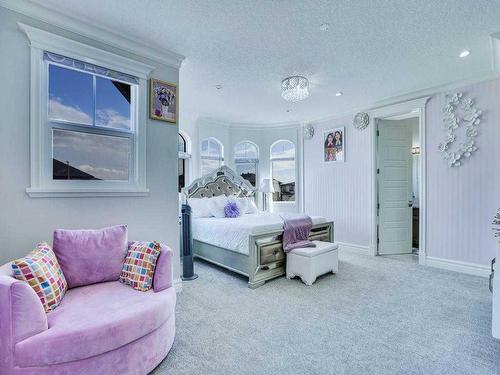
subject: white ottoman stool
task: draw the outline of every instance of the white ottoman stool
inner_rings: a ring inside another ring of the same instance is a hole
[[[286,277],[290,279],[298,275],[306,285],[312,285],[318,276],[322,275],[329,272],[337,273],[338,269],[338,245],[334,243],[318,241],[313,241],[316,245],[316,247],[297,248],[287,253],[286,266]]]

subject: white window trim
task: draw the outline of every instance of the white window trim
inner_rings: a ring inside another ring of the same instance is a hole
[[[30,90],[30,186],[25,190],[30,197],[85,197],[108,196],[145,196],[150,193],[146,185],[146,141],[147,103],[147,78],[154,67],[125,57],[20,23],[18,23],[19,28],[26,34],[30,42],[31,65]],[[44,70],[43,51],[51,52],[132,75],[139,79],[135,138],[132,146],[133,162],[128,182],[103,182],[91,187],[87,184],[79,184],[76,180],[65,186],[56,183],[47,177],[46,158],[51,152],[50,145],[47,141],[44,113],[48,94],[44,90],[47,86]]]
[[[184,152],[179,151],[178,154],[178,158],[183,159],[191,159],[192,156],[191,151],[191,141],[189,136],[184,131],[180,130],[179,129],[178,134],[182,136],[185,142],[186,146],[186,151]]]
[[[186,151],[178,151],[178,159],[184,159],[184,187],[189,186],[191,179],[191,161],[192,157],[191,150],[192,145],[191,144],[191,140],[187,133],[179,129],[178,134],[184,138]],[[180,193],[179,199],[182,199],[182,194]]]
[[[271,181],[273,178],[273,161],[294,161],[295,167],[295,197],[294,201],[274,201],[271,195],[271,201],[273,205],[278,206],[293,206],[298,204],[297,185],[298,178],[297,157],[297,145],[293,141],[286,139],[281,139],[272,143],[269,149],[270,153],[270,171]],[[273,146],[280,142],[287,142],[291,143],[294,147],[294,157],[273,157],[272,150]]]
[[[259,184],[259,159],[260,151],[258,145],[251,141],[247,141],[245,140],[239,142],[234,146],[233,150],[233,154],[235,155],[236,153],[236,149],[239,145],[247,143],[250,144],[255,147],[256,151],[256,158],[236,158],[236,156],[234,156],[234,163],[235,169],[237,169],[237,166],[240,165],[244,166],[252,164],[255,165],[255,182],[256,186],[253,187],[258,188]]]
[[[209,137],[200,141],[199,146],[199,162],[200,160],[199,167],[200,175],[203,176],[203,160],[216,160],[220,162],[219,168],[224,165],[225,160],[224,155],[224,147],[223,143],[216,138],[214,137]],[[210,142],[211,140],[219,144],[221,152],[220,157],[207,157],[202,155],[202,146],[203,142],[208,141]]]

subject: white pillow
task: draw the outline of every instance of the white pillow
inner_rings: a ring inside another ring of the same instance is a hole
[[[203,198],[189,198],[188,201],[188,205],[191,207],[192,211],[192,217],[197,218],[209,217],[213,216],[208,208],[209,198],[205,197]]]
[[[208,208],[211,215],[216,217],[217,218],[223,218],[225,217],[225,213],[224,209],[226,204],[229,202],[229,198],[224,195],[220,195],[222,196],[213,197],[208,199]]]
[[[258,213],[259,211],[256,205],[253,197],[244,197],[242,198],[236,198],[236,202],[240,211],[241,215],[245,214],[249,214]]]
[[[255,203],[255,201],[253,197],[246,198],[247,200],[247,208],[246,213],[252,214],[259,213],[259,211]]]
[[[236,203],[240,212],[240,215],[243,215],[247,213],[248,209],[248,204],[249,206],[248,199],[245,197],[241,198],[236,198]]]

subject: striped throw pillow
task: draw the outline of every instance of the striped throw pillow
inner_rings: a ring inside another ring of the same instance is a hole
[[[148,291],[152,286],[154,273],[157,261],[161,251],[161,244],[155,241],[153,242],[134,242],[129,247],[127,256],[124,263],[120,277],[120,282],[124,283],[131,286],[135,289],[141,291]]]
[[[24,257],[16,260],[12,262],[13,275],[16,279],[27,282],[36,293],[40,300],[46,312],[54,310],[61,302],[67,289],[67,283],[56,257],[50,246],[46,242],[38,243],[34,250]]]

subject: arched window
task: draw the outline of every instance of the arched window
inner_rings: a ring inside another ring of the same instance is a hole
[[[253,143],[248,141],[244,141],[237,144],[234,148],[234,159],[236,172],[245,179],[253,186],[256,187],[257,175],[259,158],[258,157],[258,147]]]
[[[208,138],[201,142],[200,162],[201,168],[201,172],[202,176],[211,172],[223,165],[224,159],[223,147],[222,143],[215,138]]]
[[[273,201],[286,201],[291,202],[295,201],[295,181],[296,177],[295,156],[295,145],[291,141],[281,140],[276,142],[272,145],[270,150],[271,172],[275,192],[273,194]]]
[[[180,193],[183,187],[184,189],[187,179],[187,161],[191,156],[189,153],[189,141],[187,135],[179,133],[178,136],[178,190]]]
[[[179,153],[183,153],[187,152],[187,147],[185,138],[179,133],[178,136],[178,151]]]

